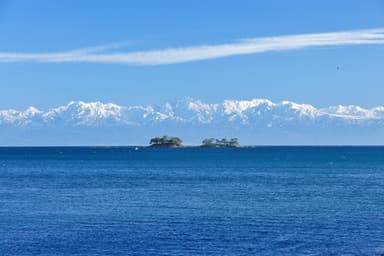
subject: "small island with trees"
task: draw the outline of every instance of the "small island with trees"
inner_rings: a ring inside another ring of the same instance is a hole
[[[180,138],[176,137],[162,136],[164,137],[155,137],[150,140],[150,147],[159,148],[177,148],[182,147],[182,141]]]
[[[243,147],[239,144],[239,140],[237,138],[225,139],[227,138],[218,139],[212,138],[208,138],[203,140],[201,145],[197,147],[208,148],[236,148]],[[150,140],[150,146],[148,147],[157,148],[177,148],[186,147],[181,143],[183,142],[179,137],[163,136],[161,137],[155,137]]]
[[[211,138],[207,139],[203,139],[202,143],[201,147],[212,148],[234,148],[241,147],[237,138],[233,138],[229,140],[225,139],[227,138],[218,139]]]

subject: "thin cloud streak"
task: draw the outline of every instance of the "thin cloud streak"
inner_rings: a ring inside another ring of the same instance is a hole
[[[30,62],[53,63],[83,62],[90,63],[108,63],[138,65],[156,65],[173,64],[227,57],[230,56],[255,54],[276,51],[280,51],[297,50],[310,47],[335,46],[361,45],[384,44],[384,28],[377,29],[359,30],[328,33],[309,34],[256,38],[243,40],[233,43],[214,45],[205,45],[182,48],[172,48],[156,50],[128,52],[122,52],[108,53],[107,49],[120,47],[117,45],[96,47],[63,52],[47,53],[24,53],[0,52],[0,62]]]

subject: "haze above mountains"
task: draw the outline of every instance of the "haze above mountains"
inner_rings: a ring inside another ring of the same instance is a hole
[[[31,106],[24,111],[12,110],[0,110],[0,130],[2,134],[0,141],[0,145],[145,145],[151,137],[167,134],[182,137],[187,144],[199,144],[202,139],[209,137],[238,137],[241,143],[247,145],[261,145],[308,144],[312,145],[325,144],[331,145],[348,144],[383,144],[384,116],[384,105],[369,109],[358,106],[334,106],[323,108],[317,108],[308,104],[300,104],[289,101],[275,103],[267,99],[237,100],[228,100],[218,103],[207,103],[189,98],[172,102],[168,102],[160,106],[121,106],[110,103],[73,101],[66,105],[43,111]]]

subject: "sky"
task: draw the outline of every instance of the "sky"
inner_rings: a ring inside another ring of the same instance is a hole
[[[275,0],[255,1],[240,0],[182,1],[162,0],[98,1],[0,0],[0,109],[23,109],[29,106],[45,109],[65,104],[72,100],[111,102],[122,105],[136,105],[158,104],[190,96],[208,102],[219,102],[225,99],[240,99],[267,98],[275,102],[290,100],[301,103],[309,103],[319,107],[342,104],[352,104],[370,107],[384,105],[384,0],[378,0],[333,0],[311,1],[303,0],[279,1]]]

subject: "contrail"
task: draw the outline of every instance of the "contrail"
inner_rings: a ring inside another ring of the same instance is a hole
[[[275,51],[280,51],[297,50],[310,47],[339,46],[384,44],[384,28],[347,31],[327,33],[306,34],[256,38],[252,38],[226,44],[208,45],[202,45],[179,48],[169,48],[163,49],[142,51],[108,52],[112,46],[102,47],[104,46],[60,52],[43,53],[0,52],[0,62],[25,62],[58,63],[78,62],[89,63],[110,63],[136,65],[158,65],[184,63],[240,55],[247,55]],[[119,47],[113,44],[112,48]]]

